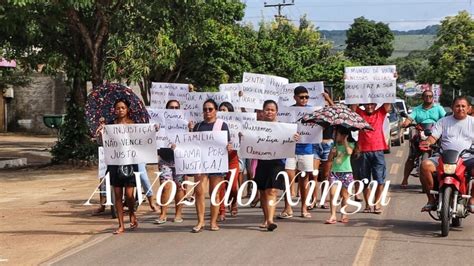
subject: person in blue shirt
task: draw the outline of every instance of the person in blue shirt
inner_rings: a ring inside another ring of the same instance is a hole
[[[446,115],[446,112],[443,107],[439,105],[434,103],[433,92],[430,90],[425,90],[422,95],[423,103],[413,109],[413,111],[408,118],[404,121],[402,126],[405,127],[414,122],[418,124],[433,124],[435,123]],[[410,143],[410,150],[409,155],[405,164],[404,172],[404,176],[403,180],[401,184],[401,188],[407,188],[409,176],[414,167],[415,160],[419,155],[417,147],[414,146],[414,142],[412,140]]]

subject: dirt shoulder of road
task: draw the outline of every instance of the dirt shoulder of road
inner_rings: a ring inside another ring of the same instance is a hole
[[[9,265],[36,265],[49,259],[61,252],[83,243],[94,236],[103,233],[110,234],[112,229],[118,226],[116,219],[112,219],[109,208],[101,216],[92,216],[92,212],[98,207],[98,194],[93,196],[91,202],[93,206],[84,205],[98,185],[97,172],[95,168],[71,169],[71,166],[64,165],[35,169],[9,170],[0,172],[0,266],[5,262]],[[138,216],[151,213],[145,202],[139,210]]]
[[[98,207],[98,194],[93,196],[93,206],[83,206],[98,186],[97,167],[79,168],[68,165],[47,165],[50,160],[49,150],[56,140],[50,137],[42,137],[1,134],[0,139],[0,154],[6,154],[10,157],[20,157],[35,158],[33,166],[19,169],[0,169],[0,265],[36,265],[51,258],[56,254],[83,243],[93,236],[102,233],[110,233],[112,228],[117,227],[117,220],[111,218],[110,207],[102,216],[92,216],[92,211]],[[149,212],[146,202],[139,210],[139,216]]]

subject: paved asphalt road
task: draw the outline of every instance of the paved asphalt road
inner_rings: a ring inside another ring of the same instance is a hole
[[[419,181],[414,178],[409,179],[411,184],[406,191],[399,188],[402,177],[403,166],[408,148],[406,144],[401,147],[392,147],[392,153],[386,156],[391,185],[389,195],[391,200],[382,215],[360,213],[350,216],[349,224],[326,225],[322,223],[328,218],[328,211],[320,209],[314,211],[311,219],[296,218],[280,221],[278,229],[274,232],[262,231],[257,227],[263,216],[259,208],[239,208],[239,217],[229,218],[222,224],[220,232],[205,231],[199,234],[193,234],[189,232],[195,222],[194,208],[185,208],[185,222],[181,224],[167,223],[163,225],[156,225],[151,222],[157,217],[149,216],[140,217],[140,226],[138,230],[117,236],[111,235],[111,230],[98,235],[83,245],[62,254],[47,263],[58,265],[108,265],[137,264],[141,265],[166,264],[301,264],[318,265],[322,264],[355,265],[413,265],[417,264],[450,265],[473,265],[472,256],[474,249],[474,216],[468,217],[460,229],[452,229],[449,236],[445,238],[440,237],[440,224],[419,211],[426,201],[425,195],[420,193]]]

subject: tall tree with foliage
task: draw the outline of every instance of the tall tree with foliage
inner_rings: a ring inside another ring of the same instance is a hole
[[[394,36],[388,25],[381,22],[376,23],[375,21],[365,19],[364,17],[359,17],[354,20],[354,22],[347,31],[346,47],[344,54],[346,57],[362,65],[381,65],[386,64],[387,60],[391,55],[394,49],[393,46]]]
[[[111,36],[108,51],[106,70],[107,77],[113,79],[124,79],[128,82],[137,82],[140,86],[144,101],[149,102],[149,90],[151,81],[192,83],[200,87],[216,87],[221,83],[237,81],[242,72],[247,70],[251,67],[246,61],[246,57],[242,55],[247,48],[246,43],[245,28],[236,23],[243,18],[245,5],[238,0],[226,1],[215,1],[208,3],[201,1],[180,1],[164,0],[162,1],[136,1],[120,11],[121,16],[134,19],[120,21],[115,25],[117,29]]]
[[[427,80],[431,83],[438,83],[443,85],[442,104],[449,105],[452,99],[452,93],[454,89],[456,94],[460,92],[465,95],[474,95],[474,79],[473,75],[474,69],[473,59],[474,53],[474,21],[466,11],[463,11],[452,17],[446,17],[442,22],[435,41],[429,50],[430,54],[429,59],[430,69],[427,75]]]
[[[104,48],[107,42],[111,21],[118,10],[122,7],[126,0],[66,0],[62,1],[20,0],[8,0],[3,3],[0,9],[0,36],[5,37],[0,39],[0,51],[18,60],[24,67],[28,66],[34,70],[38,64],[45,64],[44,70],[48,73],[53,73],[57,71],[65,71],[71,91],[67,109],[66,126],[62,129],[63,134],[52,152],[56,161],[67,160],[71,158],[86,159],[92,145],[87,134],[81,134],[87,130],[83,108],[86,98],[86,82],[91,80],[93,85],[100,85],[103,81],[103,61],[105,53]]]

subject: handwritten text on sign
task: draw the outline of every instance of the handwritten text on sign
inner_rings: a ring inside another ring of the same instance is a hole
[[[294,99],[294,89],[298,86],[304,86],[308,91],[310,97],[308,101],[308,105],[315,106],[325,106],[325,100],[322,94],[324,91],[324,83],[321,81],[317,82],[311,82],[295,83],[291,83],[287,84],[281,89],[279,99],[279,106],[290,106],[296,103]]]
[[[277,116],[278,121],[282,122],[291,123],[295,123],[298,125],[298,133],[300,136],[298,143],[320,143],[322,140],[322,127],[315,124],[311,124],[307,123],[304,124],[300,122],[295,122],[304,116],[312,114],[316,110],[322,107],[288,107],[282,106],[279,110]]]
[[[391,80],[395,80],[396,66],[394,65],[386,65],[384,66],[371,66],[349,67],[345,67],[345,80],[363,80],[370,81],[368,80],[376,81]]]
[[[150,106],[154,108],[164,109],[166,104],[168,100],[177,100],[182,104],[186,100],[186,96],[188,93],[188,84],[176,83],[169,83],[153,82],[150,90],[151,96]]]
[[[242,128],[242,123],[246,121],[256,121],[256,113],[248,113],[226,112],[218,112],[217,114],[217,118],[222,119],[228,125],[230,134],[231,141],[232,147],[233,145],[233,150],[239,150],[240,145],[239,140],[239,133],[241,132]]]
[[[105,177],[107,169],[107,165],[105,164],[104,155],[104,149],[103,147],[99,147],[98,150],[98,178],[102,178]]]
[[[244,72],[242,81],[243,85],[243,91],[245,96],[245,93],[253,93],[266,95],[265,96],[264,100],[271,99],[278,102],[279,95],[281,90],[285,84],[288,84],[288,79],[281,77],[269,75],[250,73]]]
[[[104,127],[103,138],[103,143],[105,158],[105,163],[108,165],[125,165],[143,163],[157,163],[156,142],[156,133],[154,124],[119,124],[115,125],[107,125]]]
[[[202,132],[198,132],[178,134],[174,142],[176,144],[176,148],[174,151],[176,174],[193,174],[216,173],[224,173],[228,172],[227,131],[204,131]]]
[[[348,104],[380,103],[388,103],[395,102],[396,94],[396,80],[376,81],[351,81],[345,80],[345,103]]]
[[[148,108],[147,110],[150,116],[150,121],[160,125],[160,129],[157,133],[157,140],[156,140],[158,148],[166,148],[171,146],[172,141],[178,133],[184,133],[188,132],[188,121],[186,118],[186,110],[164,109],[154,109]]]
[[[184,104],[182,109],[189,110],[202,110],[204,102],[209,99],[213,99],[218,105],[223,102],[228,101],[226,102],[231,102],[231,93],[227,92],[192,92],[187,94],[187,96],[185,104]]]
[[[268,160],[273,159],[280,159],[294,157],[295,147],[296,143],[294,140],[294,136],[297,132],[297,125],[293,124],[272,122],[254,121],[247,121],[242,124],[242,138],[240,152],[242,158],[247,158]]]
[[[227,84],[220,84],[219,87],[219,91],[225,93],[230,93],[231,98],[231,102],[234,107],[234,109],[240,108],[240,97],[239,93],[242,91],[243,91],[243,87],[242,83],[229,83]]]

